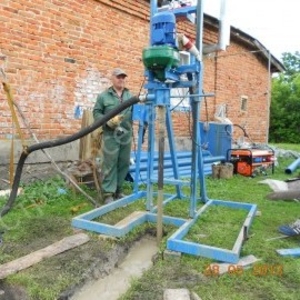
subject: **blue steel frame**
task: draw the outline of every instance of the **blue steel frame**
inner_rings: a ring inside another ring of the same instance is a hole
[[[239,261],[240,253],[243,242],[247,239],[249,228],[252,222],[255,215],[257,209],[256,205],[246,203],[236,202],[217,200],[209,200],[205,205],[198,210],[196,216],[192,219],[188,221],[175,232],[167,241],[167,249],[171,250],[209,258],[214,259],[218,261],[222,261],[235,264]],[[248,213],[246,218],[239,233],[235,243],[232,249],[230,250],[220,248],[193,242],[185,241],[183,239],[191,228],[201,216],[209,207],[214,205],[217,206],[222,206],[229,207],[235,209],[243,209],[249,212]]]
[[[292,248],[288,249],[277,249],[276,252],[282,256],[286,256],[299,257],[300,255],[300,248]]]
[[[257,208],[255,204],[217,200],[210,200],[198,210],[195,218],[189,220],[163,215],[163,224],[168,225],[172,225],[179,227],[175,233],[167,239],[167,249],[170,250],[197,256],[201,256],[229,263],[235,264],[239,261],[240,253],[244,240],[247,239],[249,228],[255,215]],[[190,229],[206,210],[213,205],[229,207],[235,209],[243,209],[249,212],[247,215],[234,245],[232,249],[225,249],[183,240]],[[139,193],[129,196],[76,217],[72,219],[72,226],[83,229],[115,237],[121,237],[127,234],[137,226],[144,224],[145,222],[156,223],[157,219],[157,214],[153,212],[142,211],[131,215],[114,225],[110,225],[94,221],[94,219],[118,208],[128,205],[138,199],[146,196],[146,192],[139,192]],[[172,198],[168,198],[164,203],[168,202]],[[154,211],[157,209],[154,206]]]
[[[148,82],[145,86],[149,92],[146,107],[148,115],[148,137],[149,163],[147,181],[147,191],[139,191],[138,179],[139,173],[139,161],[141,153],[144,118],[144,112],[140,112],[138,145],[136,161],[137,165],[135,175],[133,193],[119,200],[78,216],[72,219],[72,226],[115,237],[122,237],[128,233],[137,226],[147,222],[157,223],[157,207],[153,205],[153,184],[158,181],[153,176],[155,128],[155,106],[166,105],[166,122],[174,173],[174,179],[164,181],[176,185],[176,195],[164,195],[163,205],[176,198],[182,199],[181,186],[188,183],[181,181],[176,157],[175,145],[169,106],[170,96],[170,88],[181,87],[197,87],[195,92],[190,97],[191,106],[193,117],[193,142],[190,185],[191,189],[189,214],[190,220],[163,215],[162,224],[171,224],[179,228],[167,241],[167,249],[198,256],[202,256],[230,263],[238,263],[240,252],[243,242],[247,237],[248,231],[256,212],[256,205],[246,203],[216,200],[209,200],[206,193],[204,166],[201,147],[201,140],[199,126],[199,117],[201,97],[205,96],[201,94],[202,88],[202,62],[197,62],[187,66],[177,67],[176,72],[168,70],[165,71],[166,78],[176,80],[171,86],[155,80],[151,72],[147,72]],[[233,249],[229,250],[183,240],[190,229],[206,210],[212,205],[225,206],[238,209],[246,209],[248,213],[241,230],[235,243]],[[110,225],[94,221],[96,219],[114,210],[128,205],[141,198],[147,198],[146,211],[134,213],[115,225]],[[197,38],[198,50],[202,53],[203,9],[202,0],[198,0],[197,7],[187,7],[175,10],[175,16],[186,16],[192,13],[197,14]],[[197,176],[200,182],[200,199],[204,204],[200,209],[196,211],[197,203]],[[189,82],[180,82],[180,75],[186,73],[194,73],[196,78],[191,78]],[[151,0],[151,18],[157,11],[157,0]]]

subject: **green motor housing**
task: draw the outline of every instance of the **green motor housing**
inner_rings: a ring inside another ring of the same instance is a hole
[[[166,81],[165,74],[165,70],[169,70],[169,69],[178,67],[180,60],[180,55],[178,50],[174,48],[167,45],[163,45],[159,46],[155,46],[146,48],[143,50],[142,57],[143,63],[146,68],[154,73],[154,75],[158,80],[162,81]]]

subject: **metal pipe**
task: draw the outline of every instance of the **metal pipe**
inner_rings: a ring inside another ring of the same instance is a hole
[[[227,45],[229,45],[230,35],[230,23],[228,19],[228,15],[227,11],[226,0],[221,0],[220,15],[220,25],[219,36],[219,40],[218,44],[219,48],[218,50],[226,50]]]
[[[204,13],[203,4],[203,0],[198,0],[197,7],[197,22],[196,27],[197,25],[196,31],[197,29],[196,36],[196,44],[197,48],[202,55],[203,49],[203,17]]]
[[[300,165],[300,158],[297,158],[296,160],[285,169],[285,173],[288,174],[292,174],[292,172],[296,170]]]
[[[230,38],[230,22],[228,19],[226,0],[221,0],[220,11],[219,23],[219,27],[218,42],[215,44],[205,46],[204,51],[203,53],[207,54],[221,50],[226,50],[226,48],[229,44]]]
[[[190,99],[192,97],[215,97],[215,93],[210,93],[206,94],[200,93],[202,94],[193,94],[189,95]],[[170,98],[184,98],[181,96],[170,96]]]
[[[193,124],[192,154],[191,173],[191,196],[189,214],[191,218],[194,218],[196,211],[196,204],[197,178],[197,171],[199,171],[199,159],[201,159],[198,154],[202,155],[200,144],[201,144],[199,136],[199,126],[200,100],[200,96],[199,99],[192,99],[191,104]],[[203,0],[199,0],[197,4],[196,44],[201,54],[203,46],[202,44],[203,36]],[[202,90],[202,71],[201,67],[202,57],[201,60],[197,62],[200,65],[199,70],[199,74],[196,74],[197,78],[197,83],[198,85],[193,88],[192,94],[199,94]],[[201,184],[201,190],[203,188]]]
[[[158,1],[156,0],[151,0],[150,7],[150,38],[149,45],[151,42],[153,37],[152,36],[153,32],[152,28],[153,30],[153,17],[157,11],[157,7]]]

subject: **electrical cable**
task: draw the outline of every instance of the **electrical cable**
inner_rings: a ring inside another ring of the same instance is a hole
[[[207,98],[208,97],[204,96],[205,110],[206,117],[206,121],[207,122],[203,123],[203,130],[207,132],[209,131],[209,118],[208,109]],[[208,145],[209,143],[207,139],[208,139],[208,134],[206,134],[206,139],[202,144],[202,146],[201,144],[202,149],[206,150],[208,149]],[[205,95],[205,91],[203,90],[202,89],[202,94]],[[202,140],[201,141],[202,143]]]
[[[229,124],[225,126],[224,129],[227,134],[228,135],[230,136],[232,141],[234,141],[234,138],[233,140],[231,132],[229,132],[228,127],[231,126],[235,126],[241,129],[242,130],[244,135],[243,135],[244,137],[249,139],[253,145],[253,141],[252,140],[246,131],[245,128],[244,129],[241,125],[237,124]]]
[[[191,118],[191,110],[189,110],[187,115],[188,123],[188,129],[191,140],[197,145],[195,146],[202,147],[200,148],[205,149],[205,144],[201,145],[194,140],[191,129],[191,122],[192,124],[191,120],[192,116]],[[207,123],[208,121],[208,111],[206,108],[206,113]],[[207,103],[206,98],[207,97],[204,97],[205,101],[205,103]],[[203,94],[205,94],[204,91],[203,92],[202,90]]]
[[[171,110],[170,108],[170,112],[171,112],[181,104],[189,94],[189,91],[188,90],[186,94],[184,95],[186,96],[181,97],[181,99]]]

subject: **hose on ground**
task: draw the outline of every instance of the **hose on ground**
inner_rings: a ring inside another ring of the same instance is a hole
[[[127,108],[139,102],[140,100],[136,95],[127,100],[123,102],[115,108],[110,111],[106,114],[103,117],[87,127],[72,135],[64,138],[34,144],[25,148],[22,152],[19,159],[16,170],[10,195],[8,200],[1,210],[0,213],[0,217],[2,217],[9,212],[13,205],[15,201],[21,177],[24,164],[29,154],[37,150],[51,148],[72,142],[85,136],[98,128],[102,126],[109,120]]]

